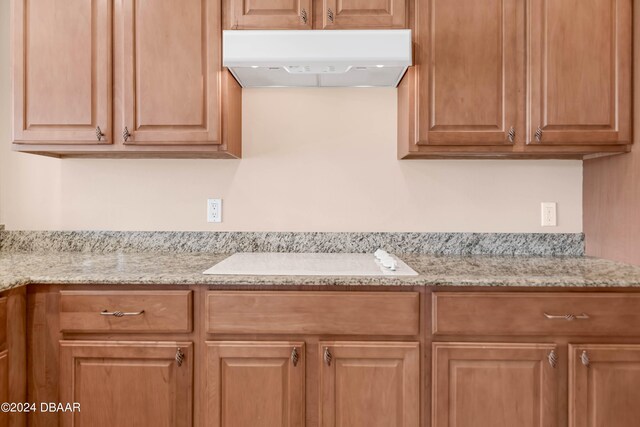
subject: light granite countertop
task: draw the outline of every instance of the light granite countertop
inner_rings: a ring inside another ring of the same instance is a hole
[[[481,256],[396,254],[417,272],[418,276],[391,277],[299,276],[206,276],[201,273],[229,255],[206,253],[166,253],[150,252],[128,253],[46,252],[10,252],[0,252],[0,291],[29,284],[95,284],[170,285],[269,286],[283,285],[404,286],[513,286],[554,287],[640,287],[640,267],[588,257]]]

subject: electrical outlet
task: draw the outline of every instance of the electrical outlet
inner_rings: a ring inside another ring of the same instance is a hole
[[[541,202],[541,225],[544,227],[553,227],[557,226],[557,202]]]
[[[222,222],[222,199],[207,199],[207,222],[212,223],[218,223]]]

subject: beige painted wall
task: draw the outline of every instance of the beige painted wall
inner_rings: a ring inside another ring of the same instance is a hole
[[[322,231],[467,231],[490,232],[578,232],[582,230],[581,207],[582,163],[577,161],[396,161],[396,92],[392,89],[300,89],[246,90],[244,94],[244,157],[241,161],[218,160],[123,160],[51,159],[10,152],[10,121],[8,7],[5,0],[0,6],[0,220],[10,229],[213,230]],[[559,205],[559,228],[541,228],[540,223],[540,201],[557,201]],[[223,224],[207,224],[205,220],[206,197],[223,197]]]

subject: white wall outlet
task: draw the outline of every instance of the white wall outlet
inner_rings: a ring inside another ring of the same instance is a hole
[[[222,199],[207,199],[207,222],[212,223],[218,223],[222,222]]]
[[[557,226],[557,202],[541,202],[541,225],[544,227],[553,227]]]

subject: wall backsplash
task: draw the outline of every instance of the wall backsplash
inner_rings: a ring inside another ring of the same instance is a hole
[[[10,111],[9,2],[0,3],[0,221],[7,229],[64,230],[87,229],[114,230],[297,231],[562,232],[582,232],[582,163],[578,161],[438,161],[396,161],[396,91],[392,89],[246,89],[243,98],[243,160],[163,160],[53,159],[11,152]],[[540,205],[542,201],[558,201],[558,228],[540,227]],[[206,198],[223,198],[223,223],[206,223]]]

